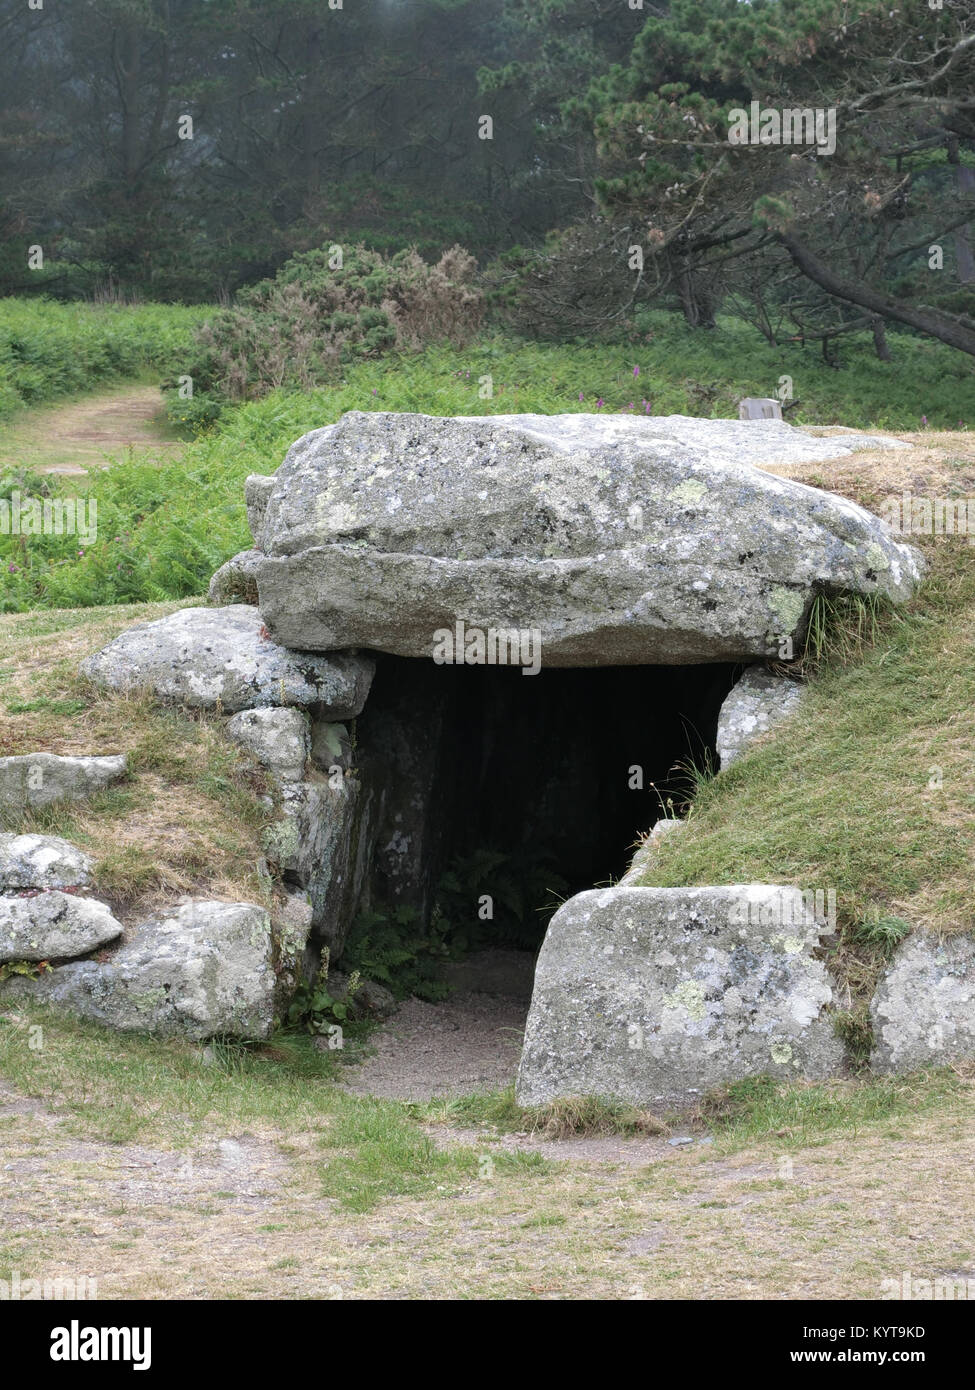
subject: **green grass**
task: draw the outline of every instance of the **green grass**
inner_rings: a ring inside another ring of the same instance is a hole
[[[432,1121],[487,1128],[497,1133],[526,1133],[552,1139],[614,1135],[629,1137],[670,1132],[666,1120],[626,1103],[591,1096],[562,1099],[545,1106],[523,1107],[516,1103],[514,1085],[501,1090],[415,1104],[410,1107],[412,1113]]]
[[[241,487],[246,474],[275,472],[291,443],[305,431],[336,421],[347,410],[383,410],[452,415],[643,410],[648,399],[653,414],[736,415],[740,395],[774,393],[780,375],[791,374],[801,405],[788,417],[794,422],[918,429],[925,414],[932,426],[957,427],[972,366],[940,346],[892,334],[895,362],[886,365],[871,357],[868,342],[848,342],[846,370],[829,370],[811,350],[793,345],[772,349],[744,325],[725,321],[713,332],[692,332],[671,317],[655,313],[645,321],[654,338],[623,346],[550,346],[489,339],[463,351],[439,347],[355,366],[334,386],[299,395],[280,394],[228,411],[213,431],[191,442],[180,459],[118,458],[111,467],[80,480],[33,477],[27,467],[0,480],[0,498],[18,489],[23,497],[91,495],[98,503],[98,540],[81,550],[72,536],[0,536],[0,611],[18,612],[37,607],[69,607],[185,598],[204,592],[212,572],[236,551],[250,546]],[[494,396],[481,400],[479,382],[491,376]]]
[[[702,1100],[699,1118],[717,1138],[719,1152],[729,1152],[761,1142],[776,1140],[783,1149],[797,1148],[876,1128],[886,1122],[919,1115],[964,1102],[969,1089],[956,1071],[946,1068],[930,1068],[897,1076],[862,1078],[856,1082],[838,1081],[809,1084],[784,1084],[765,1076],[742,1080],[710,1093]]]
[[[413,1106],[351,1093],[335,1084],[343,1064],[334,1053],[320,1052],[302,1035],[278,1035],[268,1044],[211,1043],[206,1048],[183,1041],[116,1035],[86,1023],[52,1015],[38,1005],[8,1007],[0,1016],[0,1075],[25,1096],[56,1108],[63,1136],[119,1144],[156,1145],[184,1153],[213,1135],[249,1132],[276,1138],[284,1152],[311,1150],[321,1194],[349,1212],[364,1213],[394,1198],[452,1198],[494,1172],[533,1181],[555,1175],[553,1164],[536,1152],[500,1150],[491,1137],[516,1129],[546,1138],[669,1132],[658,1120],[655,1130],[617,1123],[626,1107],[602,1107],[592,1100],[548,1108],[548,1113],[517,1108],[509,1091]],[[695,1114],[672,1117],[676,1133],[715,1137],[714,1153],[727,1154],[767,1142],[786,1151],[843,1137],[881,1133],[899,1121],[968,1105],[971,1085],[953,1069],[933,1068],[897,1077],[791,1085],[756,1077],[708,1094]],[[445,1122],[483,1130],[481,1146],[435,1142],[430,1129]],[[44,1045],[38,1048],[30,1028],[42,1024]]]
[[[335,1053],[317,1051],[309,1037],[280,1033],[268,1045],[217,1044],[206,1047],[176,1040],[165,1041],[129,1034],[121,1037],[87,1023],[53,1015],[40,1006],[9,1005],[0,1016],[0,1074],[26,1096],[57,1105],[66,1133],[121,1144],[137,1142],[187,1150],[210,1133],[271,1128],[284,1139],[305,1133],[314,1137],[322,1195],[336,1200],[346,1211],[363,1212],[394,1196],[454,1195],[478,1176],[480,1154],[464,1145],[440,1149],[402,1103],[354,1095],[333,1084],[342,1066]],[[492,1162],[505,1172],[544,1173],[549,1165],[536,1154],[492,1154]],[[40,1023],[44,1031],[44,1046],[32,1049],[29,1026]]]
[[[135,306],[64,304],[44,299],[0,299],[0,420],[6,419],[22,407],[94,390],[100,383],[143,376],[147,371],[167,373],[177,371],[191,342],[193,330],[210,312],[206,308],[151,304]]]
[[[785,1083],[763,1075],[712,1089],[695,1110],[653,1115],[622,1103],[583,1098],[541,1107],[521,1107],[514,1099],[514,1087],[410,1106],[413,1113],[429,1121],[485,1130],[494,1135],[521,1133],[552,1139],[617,1135],[621,1137],[684,1135],[714,1137],[715,1152],[730,1153],[760,1142],[776,1141],[784,1149],[824,1143],[902,1118],[965,1102],[971,1087],[955,1069],[931,1067],[903,1075],[832,1080],[820,1083]]]

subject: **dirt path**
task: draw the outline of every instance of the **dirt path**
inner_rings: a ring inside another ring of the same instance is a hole
[[[25,467],[41,474],[84,476],[90,469],[104,466],[110,459],[131,449],[151,455],[170,456],[183,447],[182,442],[173,438],[163,415],[163,397],[158,387],[142,384],[106,390],[77,401],[38,407],[15,417],[0,437],[0,467]]]
[[[971,1182],[972,1110],[968,1104],[943,1114],[901,1120],[871,1133],[794,1149],[786,1162],[768,1142],[730,1155],[704,1147],[640,1149],[636,1164],[623,1151],[602,1162],[584,1156],[516,1174],[491,1172],[423,1199],[390,1199],[362,1216],[344,1210],[321,1192],[324,1132],[213,1132],[190,1152],[77,1137],[66,1113],[0,1085],[0,1264],[4,1277],[95,1277],[100,1298],[536,1299],[883,1298],[893,1280],[951,1277],[975,1281]],[[548,1157],[567,1157],[551,1144]]]
[[[471,993],[436,1004],[410,998],[369,1043],[376,1051],[363,1065],[350,1069],[345,1083],[357,1093],[408,1101],[422,1101],[503,1088],[515,1079],[527,1013],[527,1001],[505,996]]]

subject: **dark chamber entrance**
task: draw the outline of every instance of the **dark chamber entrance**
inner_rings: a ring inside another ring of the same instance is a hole
[[[382,656],[368,703],[357,725],[358,758],[375,798],[375,848],[367,891],[368,903],[407,904],[427,915],[449,902],[449,913],[477,924],[481,895],[493,896],[494,918],[477,926],[478,940],[537,948],[557,899],[619,878],[629,865],[635,841],[661,817],[679,812],[690,790],[690,767],[714,769],[717,714],[738,669],[732,664],[543,670],[533,677],[514,667],[436,665],[428,661]]]

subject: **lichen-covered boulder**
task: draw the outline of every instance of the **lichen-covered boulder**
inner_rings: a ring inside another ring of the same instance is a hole
[[[100,686],[125,693],[147,688],[160,699],[200,708],[220,708],[229,713],[252,708],[291,705],[313,707],[335,719],[352,718],[362,709],[374,671],[374,661],[367,655],[340,653],[330,656],[286,649],[268,638],[259,611],[243,603],[220,608],[187,608],[126,631],[81,664],[83,673]]]
[[[8,823],[28,810],[40,809],[59,802],[84,800],[103,790],[126,774],[126,760],[124,756],[62,756],[40,752],[0,758],[0,825]]]
[[[816,591],[846,591],[905,599],[921,573],[916,551],[893,540],[880,520],[846,499],[760,471],[756,464],[835,457],[854,447],[849,440],[815,439],[782,422],[582,415],[443,418],[422,415],[354,412],[296,441],[274,478],[254,484],[251,511],[260,560],[255,567],[261,611],[274,639],[290,647],[323,651],[361,646],[410,657],[433,656],[437,634],[463,621],[468,629],[537,632],[543,663],[558,666],[689,663],[763,658],[777,653],[783,636],[800,637]]]
[[[693,888],[616,888],[583,892],[564,903],[551,920],[539,957],[517,1086],[518,1102],[530,1106],[573,1096],[592,1095],[642,1105],[685,1102],[709,1087],[764,1073],[783,1078],[824,1078],[843,1067],[843,1048],[825,1011],[835,995],[831,976],[813,952],[831,928],[808,910],[799,889],[764,885]]]
[[[882,1073],[907,1070],[929,1064],[941,1064],[975,1058],[975,939],[965,933],[939,938],[935,933],[916,931],[901,944],[877,987],[870,1009],[875,1044],[871,1056],[871,1068]]]
[[[60,837],[37,834],[19,834],[0,833],[0,892],[24,889],[54,889],[85,886],[90,883],[93,866],[90,857]]]
[[[137,926],[129,939],[106,961],[79,961],[55,967],[37,979],[15,978],[0,986],[0,998],[31,998],[113,1029],[202,1038],[219,1035],[253,1038],[267,1038],[273,1027],[276,981],[270,916],[263,908],[251,904],[192,901],[163,913]]]
[[[304,711],[292,708],[265,708],[241,711],[228,720],[226,727],[227,735],[266,767],[274,779],[281,782],[296,782],[301,780],[310,751],[310,720]]]
[[[752,666],[746,670],[725,699],[719,712],[716,743],[721,769],[726,768],[758,738],[769,731],[795,711],[802,699],[802,687],[789,679],[777,676],[760,666]]]
[[[118,938],[124,930],[107,906],[96,900],[51,890],[31,896],[0,897],[0,961],[38,961],[81,957]]]

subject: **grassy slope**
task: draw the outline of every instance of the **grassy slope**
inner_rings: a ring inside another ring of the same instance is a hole
[[[184,356],[195,326],[206,318],[207,309],[149,304],[136,306],[65,304],[39,299],[0,298],[0,420],[9,418],[20,408],[96,389],[100,383],[135,377],[147,372],[172,372]]]

